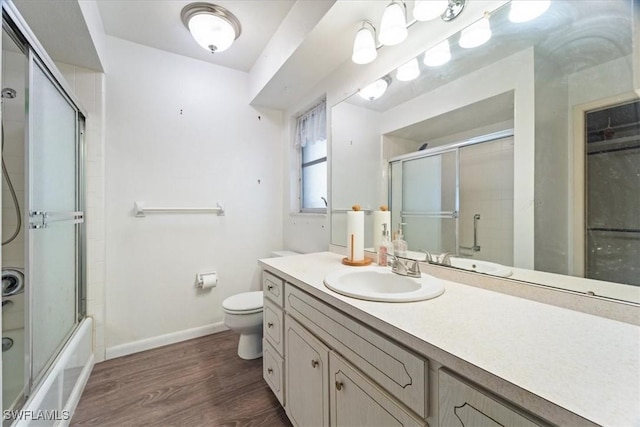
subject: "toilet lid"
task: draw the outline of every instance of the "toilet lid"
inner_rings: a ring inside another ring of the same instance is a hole
[[[253,311],[263,308],[263,291],[256,291],[252,292],[246,292],[234,295],[225,299],[222,304],[224,309],[236,312]]]

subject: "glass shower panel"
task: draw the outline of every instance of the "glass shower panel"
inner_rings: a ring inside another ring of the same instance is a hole
[[[402,210],[401,215],[402,221],[405,225],[405,236],[410,250],[425,250],[438,253],[445,252],[457,253],[458,170],[458,154],[456,150],[452,150],[426,157],[419,158],[402,162]],[[396,184],[392,184],[392,189],[396,190]]]
[[[82,216],[77,210],[78,205],[77,190],[78,185],[76,139],[78,130],[76,110],[53,82],[32,54],[30,64],[31,71],[29,109],[29,271],[30,313],[31,373],[32,385],[37,382],[71,334],[77,319],[77,290],[78,274],[77,255],[78,251],[77,224]]]
[[[449,151],[437,155],[410,160],[403,163],[403,211],[415,214],[451,213],[456,210],[457,172],[457,151]]]
[[[426,251],[433,254],[438,254],[447,252],[456,254],[457,242],[456,236],[457,220],[454,218],[434,217],[406,217],[404,220],[405,239],[410,250],[419,251]]]

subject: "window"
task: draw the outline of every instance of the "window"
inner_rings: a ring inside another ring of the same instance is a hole
[[[310,212],[326,213],[327,207],[327,143],[326,120],[326,101],[322,102],[296,119],[296,129],[295,144],[299,151],[300,167],[300,183],[299,187],[300,201],[300,212]]]

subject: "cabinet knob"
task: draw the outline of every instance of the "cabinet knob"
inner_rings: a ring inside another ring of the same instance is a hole
[[[311,360],[311,364],[312,368],[314,368],[318,366],[319,362],[316,360]]]
[[[336,381],[335,385],[337,390],[339,391],[342,390],[343,386],[343,383],[339,381]]]
[[[267,290],[269,290],[269,291],[273,289],[274,286],[272,285],[267,285]]]
[[[268,328],[272,328],[273,326],[273,322],[268,322],[267,325]]]
[[[272,368],[268,368],[267,370],[268,374],[272,374],[273,373],[273,369]]]

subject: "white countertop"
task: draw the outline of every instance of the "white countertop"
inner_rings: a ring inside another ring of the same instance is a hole
[[[341,255],[328,252],[317,253],[259,260],[263,267],[364,322],[376,325],[384,333],[423,354],[422,345],[433,346],[592,422],[607,426],[640,426],[640,327],[604,318],[445,280],[444,295],[431,300],[408,303],[384,303],[365,301],[340,295],[324,287],[323,280],[327,274],[338,269],[349,268],[341,264]],[[404,333],[393,335],[398,329]]]

